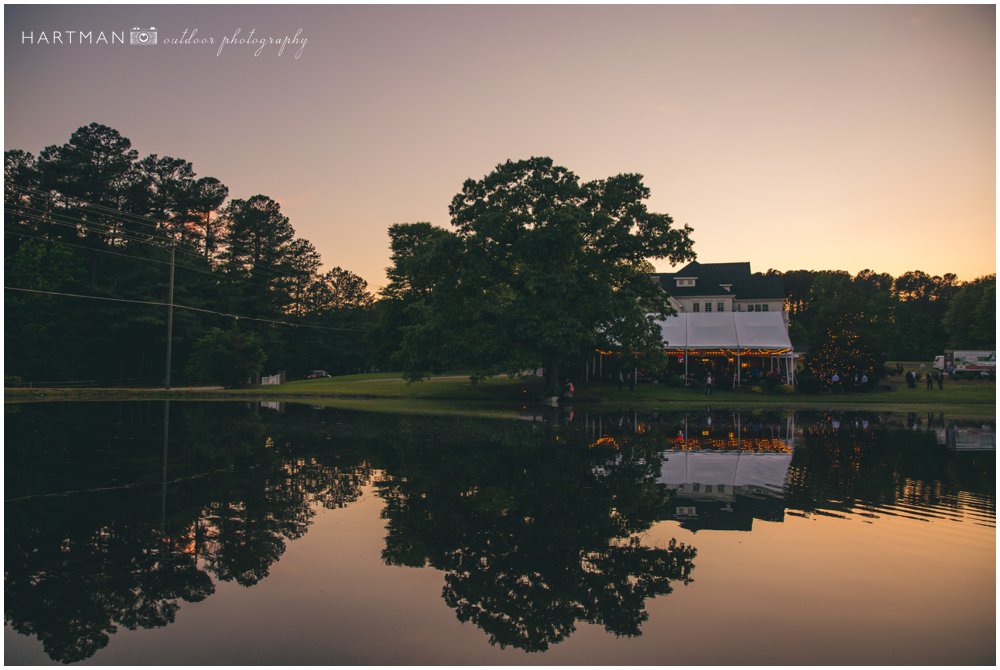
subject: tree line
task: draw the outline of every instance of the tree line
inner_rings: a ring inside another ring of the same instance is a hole
[[[46,147],[37,156],[21,150],[5,151],[5,364],[8,377],[34,381],[84,380],[156,384],[164,378],[168,286],[172,261],[176,272],[172,378],[181,383],[241,383],[262,371],[299,375],[313,368],[344,374],[375,368],[401,370],[414,381],[445,370],[467,369],[474,378],[544,367],[552,392],[598,348],[619,351],[626,366],[662,359],[658,319],[672,313],[665,293],[649,280],[653,258],[678,263],[694,259],[692,229],[646,207],[650,192],[638,174],[624,174],[587,182],[545,156],[503,163],[481,179],[468,179],[450,204],[451,230],[420,222],[389,226],[391,257],[387,286],[375,297],[361,277],[338,267],[322,273],[319,253],[309,241],[298,236],[277,202],[264,195],[233,199],[219,178],[198,176],[188,160],[154,154],[142,157],[117,130],[94,123],[76,130],[65,144]],[[854,276],[842,271],[768,271],[783,278],[795,347],[819,349],[845,330],[884,359],[927,360],[946,348],[994,347],[995,274],[968,282],[913,270],[897,277],[865,270]]]
[[[991,349],[995,347],[996,275],[992,274],[965,282],[959,281],[955,274],[931,275],[919,270],[908,271],[897,277],[865,269],[853,276],[844,271],[823,270],[767,271],[766,276],[779,276],[783,280],[790,323],[790,338],[797,348],[818,349],[843,332],[854,332],[873,349],[889,360],[926,361],[947,349]]]
[[[270,371],[322,368],[341,373],[363,370],[373,297],[362,277],[338,267],[322,272],[320,256],[312,243],[298,235],[276,201],[264,195],[234,199],[219,178],[197,175],[190,161],[153,154],[141,158],[128,139],[112,128],[94,123],[74,131],[66,144],[47,146],[37,156],[19,149],[5,152],[5,245],[6,375],[41,381],[86,380],[156,383],[164,379],[166,303],[173,251],[175,270],[174,318],[172,378],[178,381],[239,383],[265,364]]]

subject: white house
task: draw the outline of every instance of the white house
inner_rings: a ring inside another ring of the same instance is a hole
[[[694,261],[675,273],[654,273],[653,278],[670,296],[671,303],[679,313],[754,312],[780,312],[787,326],[787,313],[784,305],[785,299],[783,283],[780,277],[753,276],[749,262],[725,263],[701,263]]]

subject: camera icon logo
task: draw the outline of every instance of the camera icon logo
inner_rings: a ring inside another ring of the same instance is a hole
[[[151,27],[147,29],[142,29],[138,27],[134,27],[130,32],[130,44],[135,45],[152,45],[157,44],[157,32],[155,27]]]

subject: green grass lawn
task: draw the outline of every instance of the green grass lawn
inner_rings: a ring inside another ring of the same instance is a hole
[[[701,405],[710,404],[714,407],[776,407],[799,408],[814,407],[868,409],[879,411],[943,411],[978,416],[994,416],[996,406],[996,386],[994,382],[978,381],[945,381],[944,390],[928,390],[921,384],[915,389],[908,389],[902,377],[886,379],[882,384],[892,389],[863,392],[803,394],[760,393],[745,389],[737,391],[717,391],[707,397],[702,389],[665,388],[654,385],[641,385],[633,392],[612,387],[601,389],[600,396],[603,403],[616,406],[626,405],[638,408],[653,408],[666,403],[681,405]]]
[[[540,380],[499,377],[473,384],[466,375],[456,372],[409,384],[396,373],[378,373],[294,381],[279,385],[237,390],[194,390],[66,389],[7,389],[5,400],[81,400],[178,398],[191,399],[262,398],[376,411],[510,416],[539,405],[543,390]],[[890,390],[851,393],[787,394],[754,392],[748,389],[736,391],[717,391],[707,397],[701,388],[683,388],[641,383],[633,392],[613,385],[577,385],[573,404],[580,408],[656,410],[711,406],[724,407],[867,409],[875,411],[921,411],[945,412],[954,416],[993,417],[996,412],[996,386],[993,382],[973,380],[945,381],[944,390],[927,390],[921,382],[916,389],[908,389],[901,375],[882,381]]]

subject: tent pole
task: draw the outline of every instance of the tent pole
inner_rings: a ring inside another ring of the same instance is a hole
[[[738,449],[741,449],[741,424],[740,419],[739,410],[737,410],[737,418],[736,422],[737,428],[737,445]]]
[[[741,356],[739,350],[737,350],[737,388],[741,387]]]

